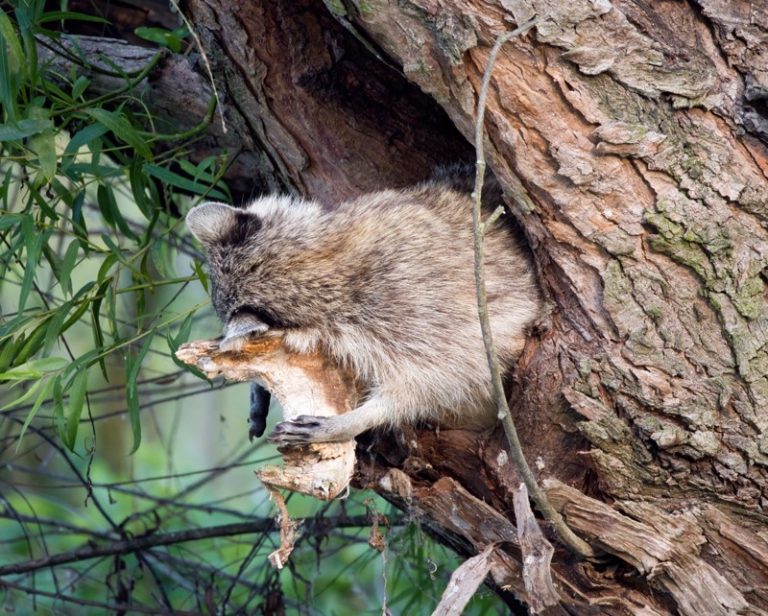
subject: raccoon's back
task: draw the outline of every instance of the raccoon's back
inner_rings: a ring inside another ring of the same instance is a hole
[[[483,351],[476,305],[471,201],[469,196],[443,184],[425,184],[406,191],[381,191],[344,204],[336,213],[338,229],[345,229],[344,249],[339,249],[340,258],[347,262],[343,265],[353,275],[349,279],[359,325],[398,356],[418,357],[426,361],[445,361],[454,369],[464,361],[477,362]],[[532,278],[530,265],[511,231],[501,223],[487,231],[487,284],[492,322],[500,356],[507,358],[519,352],[524,329],[538,311],[538,294]]]

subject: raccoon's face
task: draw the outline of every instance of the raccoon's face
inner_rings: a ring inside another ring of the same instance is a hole
[[[190,230],[206,249],[211,276],[211,298],[215,310],[225,326],[225,341],[240,339],[250,335],[260,335],[271,329],[283,329],[299,325],[294,316],[295,311],[281,299],[281,286],[279,260],[260,237],[263,222],[257,215],[219,203],[206,203],[193,208],[185,219]]]

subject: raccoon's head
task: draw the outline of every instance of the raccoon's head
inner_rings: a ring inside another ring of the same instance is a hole
[[[225,341],[241,339],[246,336],[262,334],[270,329],[282,329],[305,326],[316,311],[315,302],[309,292],[313,277],[307,258],[302,258],[303,244],[300,231],[302,208],[314,205],[300,202],[293,204],[290,198],[273,197],[257,201],[246,209],[235,208],[221,203],[204,203],[190,210],[186,218],[187,227],[206,249],[212,284],[211,295],[214,308],[225,326]]]

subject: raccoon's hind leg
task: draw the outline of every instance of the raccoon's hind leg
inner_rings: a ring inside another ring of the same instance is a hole
[[[269,437],[269,441],[281,445],[291,445],[298,446],[313,443],[348,441],[367,430],[390,423],[396,423],[396,410],[390,401],[381,396],[373,396],[359,407],[341,415],[333,416],[316,416],[302,415],[278,424]]]
[[[249,420],[248,421],[249,426],[248,435],[251,442],[256,438],[262,436],[266,428],[266,420],[268,415],[271,396],[269,392],[257,382],[252,382],[250,388]]]

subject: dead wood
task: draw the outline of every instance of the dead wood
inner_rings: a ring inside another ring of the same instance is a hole
[[[218,341],[200,341],[184,345],[175,353],[180,360],[196,367],[210,377],[222,376],[229,381],[259,381],[278,399],[282,407],[284,421],[299,415],[337,415],[356,407],[358,391],[352,376],[319,354],[299,355],[285,349],[279,336],[251,340],[240,352],[220,351]],[[258,470],[257,475],[268,486],[288,489],[326,500],[335,498],[347,488],[353,473],[355,461],[355,442],[312,444],[303,448],[280,447],[285,464],[283,468],[270,466]],[[288,518],[283,511],[283,520]]]

